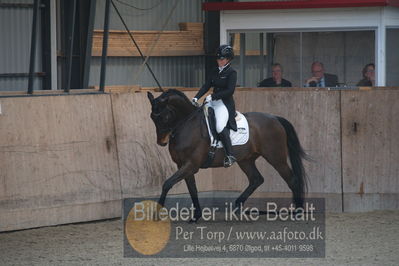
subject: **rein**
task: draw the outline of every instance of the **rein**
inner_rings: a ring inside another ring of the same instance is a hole
[[[171,138],[174,138],[176,134],[178,129],[181,127],[197,114],[198,111],[202,110],[202,106],[195,110],[186,118],[178,123],[177,124],[177,125],[171,128],[170,129],[171,134],[170,135]]]

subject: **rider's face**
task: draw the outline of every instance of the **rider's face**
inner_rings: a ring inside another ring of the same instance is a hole
[[[225,66],[229,61],[229,60],[225,58],[223,59],[217,59],[218,66],[221,67]]]

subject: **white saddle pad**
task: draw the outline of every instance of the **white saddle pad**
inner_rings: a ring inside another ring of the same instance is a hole
[[[248,122],[245,116],[241,113],[237,111],[236,110],[237,115],[235,119],[236,119],[237,127],[237,131],[230,130],[230,138],[233,146],[238,145],[242,145],[248,142],[249,138],[249,129]],[[220,140],[218,143],[214,143],[215,141],[213,135],[212,135],[209,127],[209,123],[207,113],[207,108],[205,108],[204,111],[209,137],[210,135],[211,142],[211,146],[213,146],[217,145],[217,149],[218,148],[224,147]]]

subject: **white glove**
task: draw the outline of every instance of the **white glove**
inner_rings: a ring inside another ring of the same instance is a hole
[[[212,101],[212,96],[210,95],[209,94],[206,98],[206,102],[208,102],[208,103]]]
[[[196,106],[200,105],[198,103],[198,99],[197,98],[193,98],[192,100],[192,104],[195,106]]]

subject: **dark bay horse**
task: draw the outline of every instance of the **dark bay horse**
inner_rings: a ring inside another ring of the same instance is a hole
[[[184,179],[186,183],[195,208],[194,221],[201,217],[201,212],[194,175],[196,174],[207,159],[210,145],[210,139],[208,135],[203,113],[201,108],[193,106],[190,100],[181,91],[170,89],[156,98],[148,91],[147,95],[152,107],[151,117],[156,127],[157,143],[162,146],[166,146],[169,142],[169,151],[173,161],[177,164],[179,170],[164,182],[159,202],[163,206],[168,192],[175,184]],[[302,161],[307,156],[301,146],[294,128],[290,122],[283,118],[265,113],[255,112],[244,113],[248,121],[250,134],[249,141],[243,145],[233,146],[233,151],[239,166],[248,177],[249,185],[237,199],[234,206],[238,207],[244,203],[248,198],[265,180],[258,170],[255,164],[256,159],[261,156],[275,168],[291,189],[296,207],[302,207],[306,185],[306,177]],[[223,167],[224,149],[218,149],[211,167]],[[286,163],[289,156],[291,167]]]

